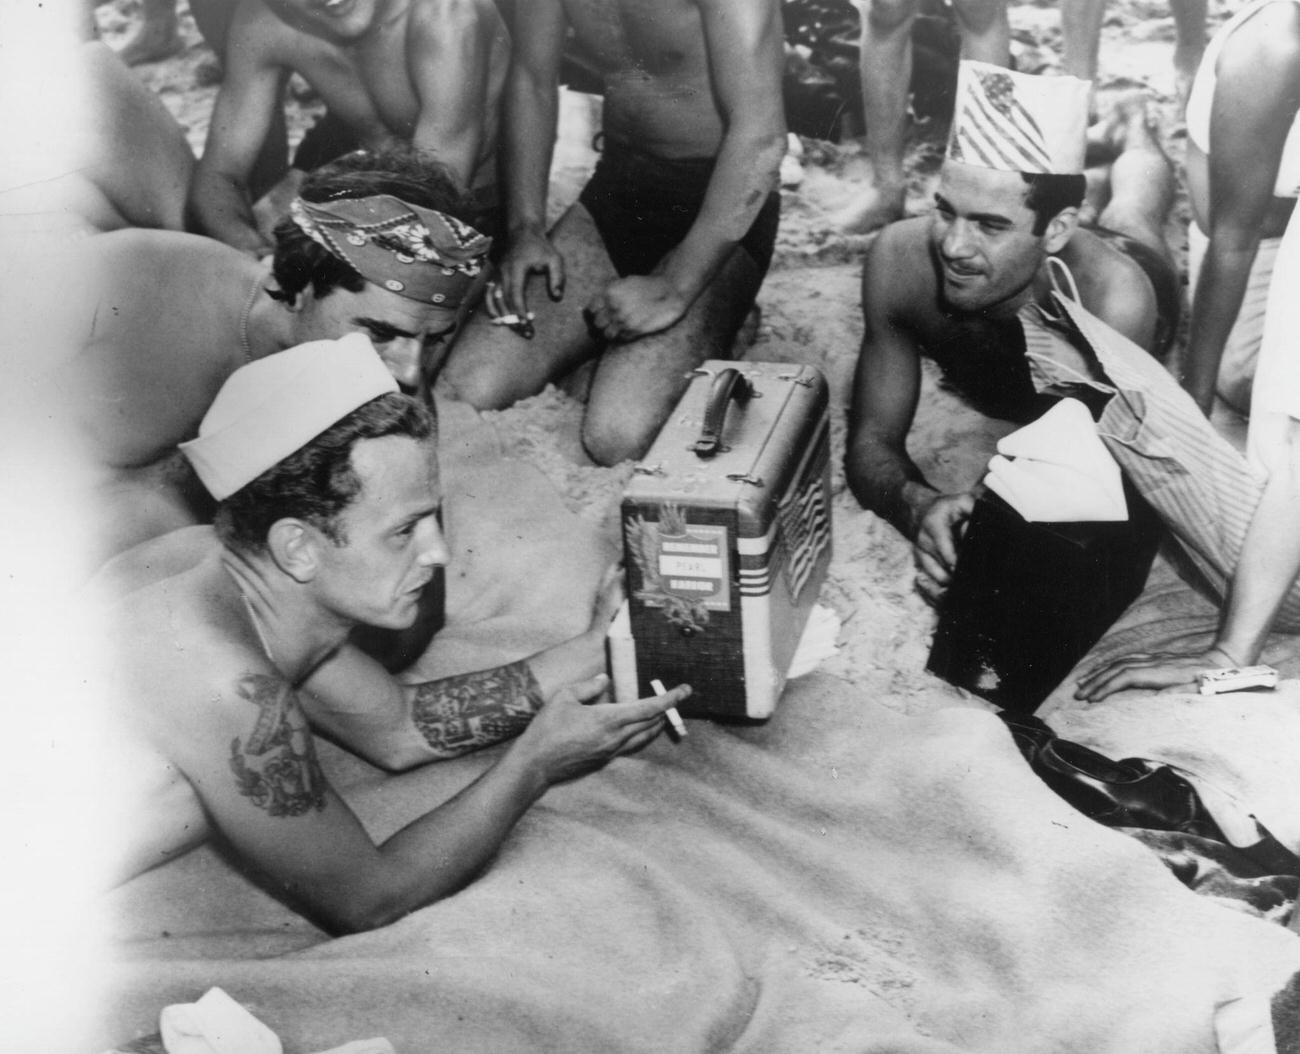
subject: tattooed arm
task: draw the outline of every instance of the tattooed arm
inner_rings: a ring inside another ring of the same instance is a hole
[[[314,729],[382,768],[393,772],[472,751],[519,735],[546,699],[566,684],[593,676],[604,669],[603,630],[593,629],[565,643],[501,667],[409,685],[396,681],[380,664],[349,644],[315,672],[304,684],[302,704]]]
[[[208,693],[174,746],[177,764],[202,801],[205,811],[238,858],[268,886],[332,932],[354,932],[382,925],[464,886],[488,864],[515,823],[552,783],[596,769],[616,755],[642,748],[663,728],[662,710],[686,698],[690,689],[677,689],[662,697],[621,705],[591,704],[608,686],[602,675],[557,692],[492,767],[455,795],[376,846],[345,802],[330,787],[317,760],[313,738],[297,694],[284,678],[266,670],[244,673],[213,697]]]

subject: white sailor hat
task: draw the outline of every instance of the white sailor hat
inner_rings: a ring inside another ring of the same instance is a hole
[[[335,340],[312,341],[268,356],[239,368],[226,380],[203,419],[197,438],[179,445],[212,496],[220,502],[306,444],[363,404],[381,395],[400,390],[370,341],[357,332]]]
[[[1043,76],[1023,74],[982,62],[963,60],[959,66],[957,92],[947,150],[949,160],[996,170],[1046,174],[1077,174],[1083,172],[1091,82],[1067,76]]]

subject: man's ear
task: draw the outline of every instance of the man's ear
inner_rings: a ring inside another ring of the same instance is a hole
[[[306,298],[307,288],[296,294],[291,294],[285,291],[275,278],[274,273],[269,272],[264,282],[265,287],[272,299],[290,313],[297,313],[301,311]]]
[[[319,531],[304,521],[294,518],[284,518],[274,522],[267,533],[267,549],[277,567],[300,584],[305,584],[315,578],[320,566],[320,548],[322,537]]]
[[[1079,211],[1077,207],[1068,207],[1059,211],[1049,220],[1042,239],[1043,248],[1049,255],[1058,252],[1065,247],[1078,228],[1079,222]]]

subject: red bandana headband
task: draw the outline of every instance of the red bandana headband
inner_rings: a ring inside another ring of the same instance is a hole
[[[391,194],[361,198],[347,198],[318,203],[295,199],[289,208],[292,218],[302,231],[336,257],[348,263],[367,280],[404,297],[450,309],[460,306],[482,270],[492,239],[445,213],[405,203]]]

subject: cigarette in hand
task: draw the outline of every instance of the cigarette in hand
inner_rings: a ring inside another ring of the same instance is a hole
[[[678,738],[684,738],[687,734],[687,730],[683,720],[675,707],[670,707],[665,711],[665,715]],[[667,691],[661,680],[654,679],[650,682],[652,689],[656,695],[665,695]]]
[[[512,313],[491,317],[489,322],[493,325],[506,326],[526,339],[530,339],[536,334],[532,321],[536,315],[532,312],[528,312],[526,316],[522,317],[516,313]]]

